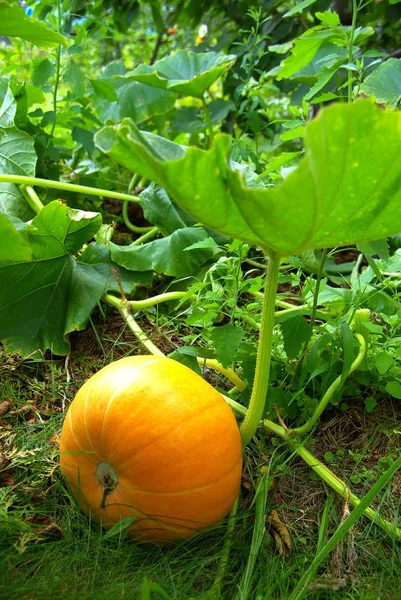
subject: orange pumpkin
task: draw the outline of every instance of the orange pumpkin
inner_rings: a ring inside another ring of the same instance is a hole
[[[141,537],[144,541],[161,542],[187,537],[222,520],[228,513],[238,493],[242,466],[242,449],[239,431],[231,409],[217,391],[189,368],[171,359],[158,356],[133,356],[113,362],[98,372],[83,385],[70,406],[64,422],[60,443],[61,469],[81,507],[108,528],[125,517],[136,516],[128,531],[130,537]]]

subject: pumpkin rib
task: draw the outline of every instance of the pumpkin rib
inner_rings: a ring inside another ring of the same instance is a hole
[[[124,382],[119,386],[118,386],[112,395],[109,399],[106,406],[104,413],[100,437],[101,441],[100,443],[103,448],[103,446],[105,429],[106,422],[106,418],[109,410],[112,403],[120,392],[124,387]]]
[[[202,415],[193,414],[183,420],[174,427],[170,429],[166,432],[161,435],[155,440],[150,445],[144,446],[139,449],[127,459],[119,464],[119,469],[127,462],[131,460],[141,452],[141,451],[146,450],[146,451],[151,448],[156,444],[163,440],[167,436],[174,432],[178,428],[182,425],[192,420],[192,419],[201,418],[206,411],[217,408],[216,407],[215,403],[207,408],[202,410]],[[116,453],[115,451],[110,457],[109,455],[110,461]]]
[[[72,403],[71,403],[67,413],[68,423],[71,432],[75,442],[78,447],[81,451],[83,453],[87,453],[87,452],[82,446],[76,435],[73,427],[72,414]]]
[[[87,435],[88,440],[90,445],[97,455],[98,455],[98,451],[94,446],[90,437],[89,430],[87,424],[87,409],[89,393],[91,390],[95,381],[95,379],[91,379],[93,380],[90,380],[90,385],[88,385],[88,389],[86,393],[85,399],[83,404],[83,421]]]
[[[130,486],[133,491],[140,494],[151,495],[166,497],[173,496],[177,496],[202,491],[206,489],[216,485],[228,478],[233,474],[231,470],[222,477],[204,486],[183,490],[176,492],[157,492],[147,491],[143,489],[138,488],[134,488],[132,485]],[[237,468],[239,464],[242,464],[242,456],[236,464],[233,470]],[[125,485],[119,480],[119,484],[122,488]]]
[[[116,398],[118,393],[122,391],[126,386],[126,382],[123,381],[115,390],[112,395],[109,399],[105,408],[101,432],[101,446],[103,447],[104,436],[107,416],[113,402]],[[154,357],[154,359],[143,363],[136,367],[138,371],[139,370],[144,371],[150,365],[154,364],[156,362],[160,362],[160,358],[162,361],[164,357]],[[138,410],[136,414],[140,411],[141,407],[138,405]],[[134,389],[130,391],[134,394]]]

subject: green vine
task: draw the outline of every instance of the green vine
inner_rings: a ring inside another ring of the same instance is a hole
[[[259,343],[257,355],[256,372],[248,412],[240,428],[243,445],[245,448],[254,435],[261,421],[267,393],[269,381],[275,309],[275,301],[279,271],[280,257],[274,253],[270,253],[263,305],[261,326]]]
[[[54,189],[76,193],[80,193],[102,197],[106,197],[116,199],[140,203],[140,199],[135,196],[118,192],[115,192],[103,189],[63,182],[32,177],[15,175],[1,174],[0,177],[0,182],[14,183],[18,185],[35,186]]]

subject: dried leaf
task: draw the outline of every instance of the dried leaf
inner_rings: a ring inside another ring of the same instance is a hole
[[[277,548],[279,552],[282,556],[287,556],[291,553],[292,549],[289,532],[287,527],[280,519],[276,510],[272,510],[270,514],[266,519],[266,523],[270,526],[270,532],[272,536],[275,541]]]
[[[59,446],[60,441],[61,437],[61,430],[58,430],[57,432],[52,435],[49,439],[50,444],[57,446]]]
[[[13,404],[9,401],[7,400],[0,403],[0,417],[1,417],[8,413],[12,405]]]
[[[45,539],[63,539],[64,535],[63,530],[57,524],[53,522],[50,516],[33,514],[28,516],[26,520],[28,522],[38,526],[36,530],[37,535],[39,541],[45,541]]]
[[[12,472],[11,468],[10,470],[5,470],[0,472],[0,487],[4,487],[13,486],[15,485],[15,481]]]

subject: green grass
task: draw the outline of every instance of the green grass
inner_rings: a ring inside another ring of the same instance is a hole
[[[58,449],[53,437],[60,429],[63,417],[61,407],[95,367],[94,361],[82,358],[73,362],[73,382],[67,383],[63,362],[44,362],[10,368],[9,358],[1,367],[3,374],[0,390],[0,401],[11,400],[13,411],[0,418],[0,455],[10,460],[2,473],[12,473],[15,482],[0,477],[0,549],[0,598],[6,600],[20,599],[39,600],[61,597],[71,600],[146,600],[150,595],[143,588],[145,578],[165,590],[165,596],[152,590],[149,598],[168,598],[176,600],[211,599],[208,593],[216,575],[227,529],[226,523],[181,544],[166,548],[142,545],[116,538],[104,539],[104,532],[96,523],[77,511],[58,469]],[[317,548],[331,536],[340,522],[343,504],[336,496],[324,514],[327,491],[322,483],[313,479],[308,468],[276,441],[269,439],[248,451],[246,469],[252,490],[244,487],[226,573],[223,581],[221,597],[225,600],[285,600],[317,554]],[[401,544],[394,542],[379,529],[363,518],[352,531],[356,558],[343,590],[317,589],[322,583],[322,576],[331,569],[347,569],[346,551],[349,538],[345,539],[342,560],[327,559],[320,569],[307,598],[324,600],[329,599],[393,600],[401,597]],[[321,455],[330,448],[338,462],[332,465],[338,473],[348,477],[364,468],[371,470],[372,452],[380,449],[383,456],[397,453],[397,437],[390,422],[375,423],[372,416],[366,427],[366,452],[361,452],[359,437],[352,445],[349,431],[338,415],[338,447],[342,444],[340,433],[344,432],[345,455],[338,458],[331,438],[324,433],[315,435],[315,450]],[[273,508],[291,533],[292,553],[282,558],[269,532],[263,536],[254,564],[247,597],[240,588],[250,552],[255,514],[252,487],[256,482],[260,464],[268,465],[275,484],[268,494],[266,512],[259,515],[258,528]],[[399,476],[391,483],[396,488],[392,494],[390,484],[377,502],[385,516],[398,515],[400,507]],[[361,481],[359,491],[368,489],[372,483]],[[27,403],[36,408],[30,412],[20,411]]]

